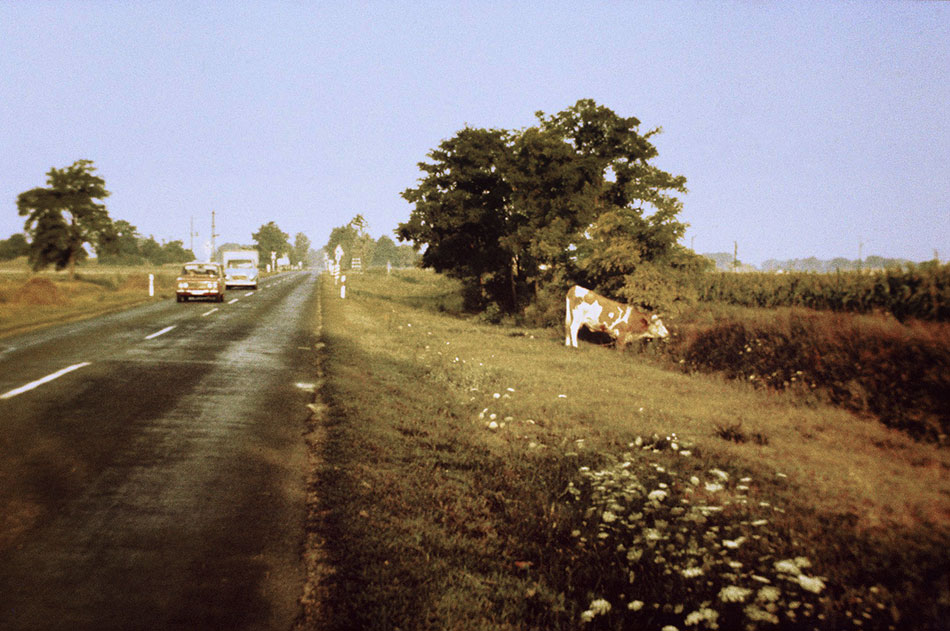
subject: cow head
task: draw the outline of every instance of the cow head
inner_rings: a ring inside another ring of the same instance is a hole
[[[629,326],[619,332],[617,339],[617,344],[618,348],[622,348],[641,338],[665,338],[669,336],[669,333],[659,317],[655,314],[649,317],[643,315]]]

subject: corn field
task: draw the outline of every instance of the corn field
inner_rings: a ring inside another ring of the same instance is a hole
[[[695,280],[698,297],[701,301],[722,302],[739,306],[770,308],[786,306],[855,313],[888,312],[902,321],[913,318],[932,321],[950,321],[950,265],[924,264],[910,269],[869,272],[841,272],[833,274],[799,273],[778,274],[768,273],[710,273],[698,275]]]

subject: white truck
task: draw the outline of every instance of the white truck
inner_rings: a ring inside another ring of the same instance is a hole
[[[227,288],[238,287],[257,289],[258,285],[259,265],[259,253],[255,250],[226,250],[221,252],[222,261],[225,271],[225,282]]]

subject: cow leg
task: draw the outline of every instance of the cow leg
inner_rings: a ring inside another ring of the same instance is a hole
[[[571,325],[572,323],[570,298],[567,298],[566,300],[565,331],[565,346],[571,347]]]
[[[577,319],[572,323],[570,330],[571,343],[574,348],[578,348],[578,334],[580,329],[584,324]]]

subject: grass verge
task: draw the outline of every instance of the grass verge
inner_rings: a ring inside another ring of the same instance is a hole
[[[441,313],[454,289],[449,281],[420,271],[351,277],[345,301],[327,281],[322,289],[320,394],[310,440],[313,465],[308,526],[311,562],[319,568],[300,628],[357,629],[813,629],[940,629],[950,613],[950,488],[947,452],[820,402],[806,407],[783,395],[712,377],[674,373],[598,347],[565,350],[557,332],[486,326]]]

